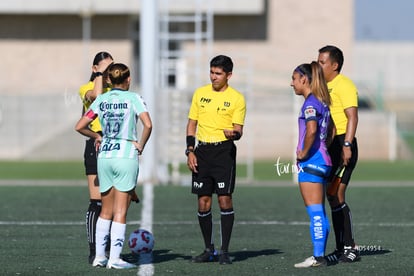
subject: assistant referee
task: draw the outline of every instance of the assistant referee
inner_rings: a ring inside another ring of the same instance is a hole
[[[246,106],[244,96],[233,88],[229,86],[228,82],[232,75],[233,63],[229,56],[220,55],[213,58],[210,63],[210,76],[211,84],[199,88],[194,92],[188,118],[186,144],[187,165],[192,172],[192,193],[198,194],[198,219],[205,246],[204,252],[192,258],[194,263],[216,261],[218,256],[219,264],[232,264],[228,251],[234,220],[234,214],[232,196],[235,186],[236,160],[236,148],[234,141],[240,139],[243,133],[243,128],[246,110]],[[221,216],[221,249],[218,255],[215,250],[213,239],[213,225],[211,207],[213,193],[217,193]]]

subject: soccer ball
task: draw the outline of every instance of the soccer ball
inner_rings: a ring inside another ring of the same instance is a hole
[[[128,242],[129,248],[131,249],[132,253],[138,254],[143,253],[149,253],[153,250],[154,244],[155,241],[153,236],[152,233],[144,229],[137,229],[131,233]]]

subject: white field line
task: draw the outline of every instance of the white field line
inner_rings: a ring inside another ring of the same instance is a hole
[[[36,226],[34,225],[43,226],[68,226],[85,225],[85,221],[65,221],[61,222],[51,221],[0,221],[0,225],[11,226]],[[270,225],[305,226],[309,225],[309,222],[301,221],[276,221],[235,221],[235,225],[264,225],[262,226]],[[379,227],[414,227],[414,222],[398,223],[400,222],[372,222],[368,223],[352,223],[356,226]],[[153,222],[152,225],[198,225],[198,221],[160,221],[158,222]],[[144,224],[140,221],[128,221],[127,224],[130,225],[140,225],[140,229]],[[218,221],[214,223],[219,223]]]
[[[143,204],[141,212],[141,220],[139,224],[141,229],[145,229],[152,233],[153,217],[153,201],[154,197],[153,188],[153,183],[145,183],[143,186]],[[139,263],[139,268],[137,272],[137,276],[150,276],[154,275],[153,257],[151,252],[147,254],[140,254]],[[130,224],[132,223],[127,222]]]

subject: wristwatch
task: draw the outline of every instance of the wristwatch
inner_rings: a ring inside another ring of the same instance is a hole
[[[185,151],[185,155],[188,156],[190,152],[194,152],[194,149],[188,149],[188,147]]]
[[[344,141],[343,146],[346,147],[351,147],[352,145],[353,144],[348,141]]]
[[[103,73],[98,71],[96,73],[95,71],[95,76],[98,77],[99,76],[103,76]]]

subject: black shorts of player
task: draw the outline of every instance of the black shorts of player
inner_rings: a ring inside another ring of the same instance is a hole
[[[337,169],[343,162],[342,157],[343,146],[344,142],[345,134],[335,136],[333,141],[331,145],[329,146],[328,151],[330,155],[332,162],[332,166],[331,173],[329,179],[332,180]],[[353,171],[357,163],[358,159],[358,146],[356,136],[352,142],[351,149],[352,155],[350,160],[344,171],[341,181],[342,183],[348,185]]]
[[[96,175],[97,173],[97,153],[95,149],[95,140],[91,138],[90,139],[86,141],[85,146],[84,154],[84,158],[85,174],[88,175]]]
[[[236,160],[236,147],[233,141],[230,140],[218,143],[199,143],[194,151],[197,158],[198,168],[198,173],[192,173],[192,193],[199,195],[211,195],[214,193],[221,195],[232,194],[235,186]]]

